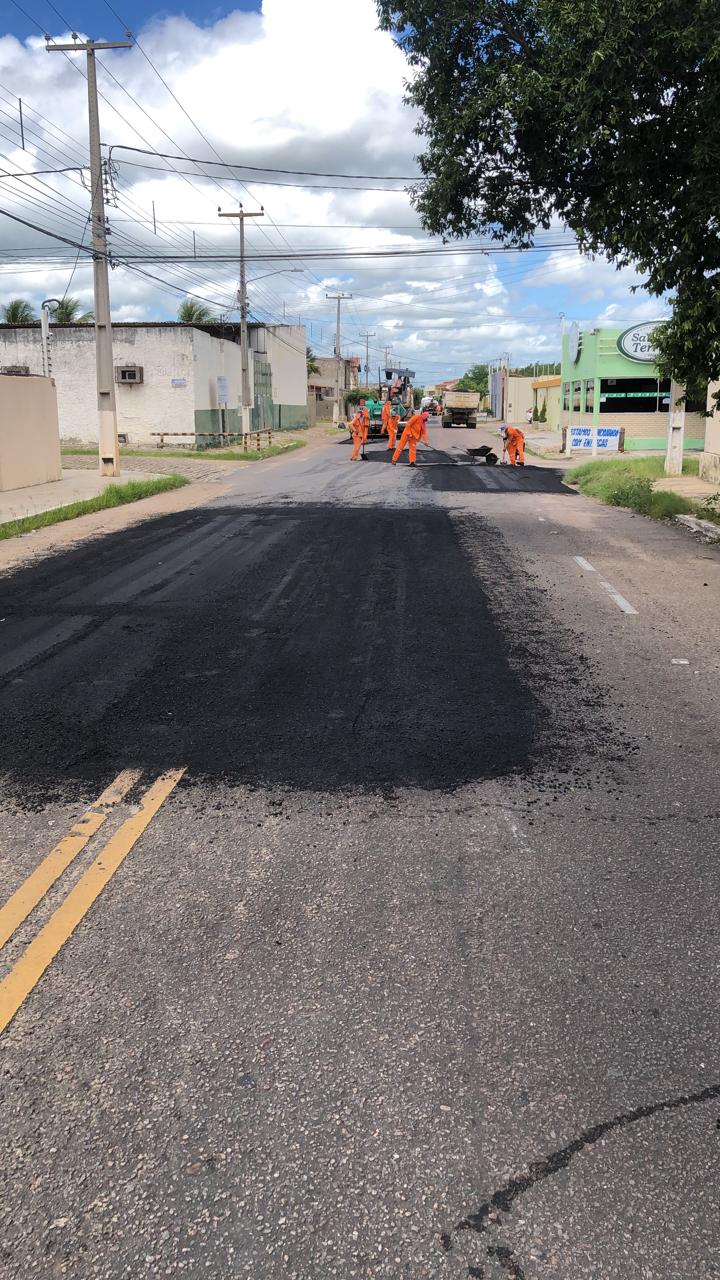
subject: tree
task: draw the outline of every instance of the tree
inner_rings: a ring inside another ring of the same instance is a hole
[[[619,266],[635,264],[653,295],[675,292],[673,315],[655,332],[662,368],[688,383],[720,376],[720,239],[716,217],[720,198],[720,90],[714,33],[720,25],[720,0],[646,0],[618,0],[610,7],[595,0],[443,0],[377,0],[382,25],[393,32],[414,69],[408,97],[421,111],[425,149],[418,162],[426,180],[417,184],[413,197],[427,230],[452,238],[481,233],[522,248],[534,244],[537,231],[563,222],[575,232],[581,251],[602,254]]]
[[[4,322],[8,324],[25,325],[37,322],[32,306],[28,301],[20,298],[14,298],[2,307],[2,313]]]
[[[192,298],[187,298],[181,302],[178,308],[177,317],[180,322],[197,325],[216,323],[217,319],[210,307]]]
[[[81,304],[78,298],[65,297],[53,308],[52,317],[55,324],[71,324],[75,323],[88,324],[94,322],[94,315],[92,311],[81,312]]]
[[[488,394],[488,368],[487,364],[475,364],[459,379],[457,386],[457,390],[462,391],[474,391],[479,392],[482,397]]]
[[[320,368],[317,362],[317,358],[311,347],[307,345],[306,349],[307,371],[307,376],[310,377],[311,375],[320,373]]]

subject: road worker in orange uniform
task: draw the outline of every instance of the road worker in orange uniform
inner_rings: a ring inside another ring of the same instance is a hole
[[[398,445],[392,456],[392,464],[396,465],[407,443],[409,454],[409,466],[415,466],[418,440],[429,444],[426,425],[429,414],[426,409],[411,416],[406,423]]]
[[[510,465],[524,465],[525,457],[524,453],[525,439],[524,434],[520,428],[512,426],[508,426],[505,433],[504,440],[506,449],[508,453]]]
[[[360,456],[361,450],[367,440],[370,420],[368,411],[363,399],[359,404],[351,423],[351,430],[353,437],[353,450],[351,456],[351,460],[358,460]]]
[[[394,451],[395,447],[399,421],[402,413],[402,408],[397,398],[389,399],[383,404],[381,434],[388,434],[388,442],[387,449]]]

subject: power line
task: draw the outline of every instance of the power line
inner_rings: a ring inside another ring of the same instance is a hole
[[[351,180],[393,181],[412,182],[430,180],[419,175],[408,176],[337,173],[321,171],[306,171],[299,169],[285,169],[268,166],[208,159],[196,159],[186,155],[180,156],[165,155],[161,153],[123,144],[113,144],[112,150],[122,150],[169,159],[184,159],[196,164],[206,164],[229,169],[239,169],[248,170],[254,173],[273,173],[285,175],[340,178]],[[172,93],[164,80],[167,89]]]

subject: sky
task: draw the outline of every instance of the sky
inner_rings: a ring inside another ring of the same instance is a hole
[[[563,227],[542,234],[534,252],[485,252],[478,242],[443,245],[423,232],[406,187],[417,171],[416,114],[402,101],[409,67],[389,36],[378,30],[374,0],[259,0],[201,10],[197,4],[157,9],[126,0],[0,0],[0,304],[19,295],[34,303],[67,294],[92,307],[92,270],[79,244],[87,244],[88,185],[87,102],[83,55],[46,52],[43,32],[65,41],[72,30],[95,39],[118,40],[131,28],[136,46],[98,55],[101,134],[109,164],[108,213],[114,266],[109,279],[114,320],[172,320],[183,297],[193,296],[236,318],[238,224],[218,217],[218,209],[265,210],[247,229],[250,310],[258,321],[305,323],[313,350],[327,356],[334,351],[335,303],[325,296],[343,291],[341,350],[364,357],[367,332],[371,371],[388,360],[415,370],[418,383],[434,383],[506,353],[515,365],[559,360],[561,323],[628,325],[664,315],[664,302],[648,297],[634,271],[580,256]],[[18,98],[23,100],[24,148],[20,132]],[[224,254],[228,262],[201,261],[206,254]]]

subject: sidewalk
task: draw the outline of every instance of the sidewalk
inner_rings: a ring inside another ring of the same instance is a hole
[[[0,492],[0,524],[97,497],[110,484],[115,483],[114,478],[100,476],[97,471],[97,460],[93,470],[74,466],[63,470],[62,480]],[[128,474],[120,480],[130,478]],[[143,478],[152,478],[146,474]]]

